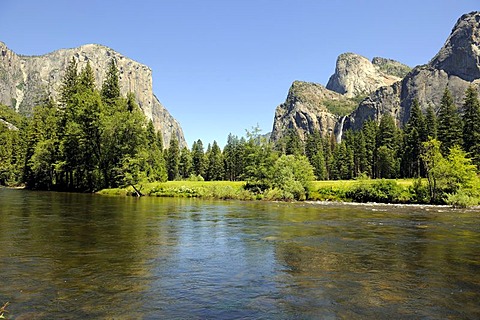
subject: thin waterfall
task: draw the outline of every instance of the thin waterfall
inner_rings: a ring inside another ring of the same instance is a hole
[[[346,116],[343,116],[340,121],[339,127],[339,131],[338,129],[336,139],[337,144],[341,143],[341,142],[343,131],[344,122],[346,118]]]

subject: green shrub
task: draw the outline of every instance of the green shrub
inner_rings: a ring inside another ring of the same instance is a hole
[[[200,175],[196,175],[192,174],[188,177],[187,181],[204,181],[204,178]]]
[[[347,190],[330,187],[323,187],[319,188],[315,191],[311,191],[309,194],[309,199],[311,200],[326,201],[341,201],[345,200],[345,195],[346,191]]]
[[[285,198],[290,198],[290,196],[297,200],[305,200],[309,191],[311,183],[315,178],[313,171],[313,168],[305,156],[283,155],[277,159],[274,165],[274,175],[272,179],[272,183],[273,187],[285,191]]]
[[[374,202],[389,203],[400,202],[400,196],[402,192],[402,188],[394,181],[383,179],[370,184],[364,183],[360,184],[347,191],[345,197],[352,200],[356,202]]]
[[[410,202],[419,203],[429,203],[430,201],[429,190],[427,185],[423,183],[421,178],[415,180],[413,184],[409,186],[408,191],[410,195]]]
[[[458,192],[451,194],[447,194],[446,197],[445,202],[448,204],[458,208],[465,208],[478,205],[480,201],[480,198],[477,197],[462,189],[461,188]]]
[[[244,189],[249,191],[255,194],[260,194],[262,193],[266,190],[270,188],[270,184],[262,181],[249,181],[245,184]]]

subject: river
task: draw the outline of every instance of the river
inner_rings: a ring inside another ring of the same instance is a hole
[[[480,212],[436,207],[404,207],[330,204],[206,201],[193,199],[109,197],[94,195],[0,189],[0,304],[10,301],[5,316],[10,319],[322,319],[434,319],[447,318],[480,319]]]

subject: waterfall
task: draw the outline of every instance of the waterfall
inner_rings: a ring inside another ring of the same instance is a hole
[[[341,142],[343,131],[344,122],[346,118],[346,116],[343,116],[340,121],[339,128],[338,133],[337,131],[336,141],[337,143],[341,143]]]

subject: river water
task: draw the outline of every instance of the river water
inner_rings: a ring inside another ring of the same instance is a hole
[[[480,212],[434,207],[412,207],[333,205],[251,202],[206,201],[191,199],[107,197],[92,195],[0,189],[0,304],[10,302],[5,315],[11,319],[341,319],[438,319],[443,318],[480,319]]]

